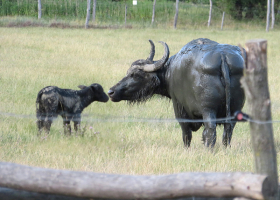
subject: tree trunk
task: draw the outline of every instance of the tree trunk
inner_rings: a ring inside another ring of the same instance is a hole
[[[209,0],[210,7],[209,10],[209,16],[208,23],[208,27],[210,27],[211,22],[212,8],[212,0]]]
[[[269,30],[270,16],[270,7],[271,3],[269,2],[272,0],[267,0],[267,13],[266,28],[266,32],[270,31]]]
[[[275,9],[274,11],[275,6],[274,3],[275,5],[275,0],[272,0],[271,3],[271,21],[272,19],[271,24],[271,29],[275,28],[274,27],[275,19]]]
[[[17,164],[0,162],[0,187],[6,187],[21,190],[50,194],[65,195],[79,197],[86,197],[106,199],[164,199],[184,197],[243,197],[261,200],[266,198],[269,185],[267,185],[267,176],[249,173],[182,173],[167,175],[156,175],[146,176],[124,175],[110,174],[61,170],[47,169],[35,167],[31,167]]]
[[[155,12],[156,0],[154,0],[153,4],[153,8],[152,21],[152,25],[153,25],[155,17]]]
[[[93,6],[92,17],[93,23],[95,23],[96,17],[96,0],[93,0]]]
[[[176,0],[176,9],[174,19],[174,26],[173,24],[174,29],[176,29],[178,17],[179,5],[179,0]]]
[[[269,199],[276,199],[278,191],[278,177],[276,155],[276,151],[274,145],[273,131],[272,124],[266,122],[271,120],[271,104],[268,85],[267,74],[267,40],[254,40],[246,42],[245,46],[247,55],[244,62],[247,64],[246,69],[244,69],[244,77],[240,80],[245,91],[246,97],[250,111],[249,110],[252,121],[250,123],[251,141],[253,146],[253,150],[255,161],[256,173],[268,175],[269,185]]]
[[[86,30],[88,27],[88,25],[90,17],[90,12],[91,0],[87,0],[87,12],[85,26]]]
[[[38,19],[41,19],[42,14],[41,7],[41,0],[38,0]]]

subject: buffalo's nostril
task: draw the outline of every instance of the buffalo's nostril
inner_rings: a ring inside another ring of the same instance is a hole
[[[109,90],[108,93],[109,96],[111,96],[115,93],[114,92],[113,90]]]

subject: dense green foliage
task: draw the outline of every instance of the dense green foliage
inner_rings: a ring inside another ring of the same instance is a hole
[[[265,19],[266,15],[267,7],[267,1],[261,0],[219,0],[215,2],[217,6],[224,10],[231,15],[236,19],[240,20],[245,19]],[[278,5],[276,2],[275,9],[276,7],[277,9]]]

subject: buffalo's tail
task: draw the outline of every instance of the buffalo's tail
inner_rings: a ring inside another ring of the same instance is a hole
[[[225,87],[226,101],[226,116],[227,118],[231,116],[230,105],[231,96],[230,91],[230,74],[228,65],[225,59],[225,56],[223,55],[221,55],[222,62],[221,67],[222,71],[222,75],[224,79],[225,83]]]

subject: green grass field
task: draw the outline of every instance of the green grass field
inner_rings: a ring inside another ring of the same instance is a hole
[[[37,138],[37,133],[35,113],[35,102],[38,91],[45,86],[54,85],[63,88],[77,89],[78,85],[83,84],[100,83],[106,92],[123,77],[133,61],[146,58],[150,50],[149,38],[155,41],[165,41],[169,46],[171,56],[187,43],[193,39],[204,37],[223,43],[244,45],[247,40],[258,38],[268,39],[268,57],[269,79],[273,119],[280,120],[280,81],[279,77],[280,71],[279,57],[280,49],[279,31],[272,31],[268,33],[261,31],[251,31],[179,30],[149,29],[118,29],[114,30],[88,29],[22,28],[0,28],[0,155],[0,160],[3,161],[42,167],[112,173],[133,174],[160,174],[190,171],[213,172],[254,171],[254,161],[251,148],[249,127],[249,123],[241,123],[236,126],[233,136],[231,148],[225,149],[222,145],[222,127],[218,128],[217,142],[213,151],[206,150],[201,141],[202,129],[193,133],[191,148],[185,150],[181,137],[181,130],[178,123],[165,121],[161,122],[138,121],[134,119],[174,119],[172,104],[169,100],[156,96],[144,104],[131,106],[124,102],[114,103],[110,101],[106,104],[95,102],[85,109],[82,124],[85,130],[84,137],[73,135],[69,137],[63,135],[62,119],[60,117],[53,123],[49,137],[43,135]],[[278,153],[280,149],[280,124],[275,122],[274,127],[275,144]],[[163,48],[159,43],[155,43],[156,47],[155,59],[159,59],[163,53]],[[246,105],[244,111],[248,110]]]

